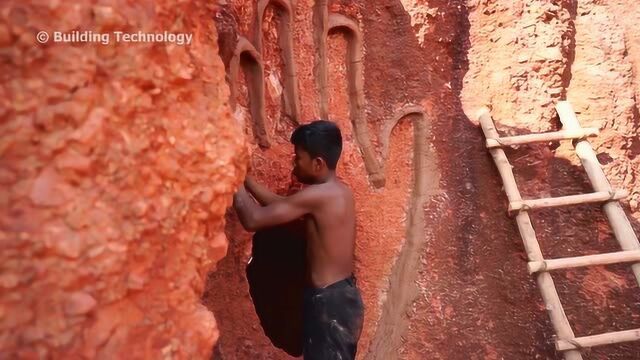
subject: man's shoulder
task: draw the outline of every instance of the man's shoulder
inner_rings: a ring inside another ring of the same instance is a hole
[[[306,202],[314,202],[321,201],[327,194],[327,188],[323,187],[322,184],[316,184],[310,185],[305,187],[293,195],[293,196]]]
[[[313,197],[318,197],[318,200],[323,201],[335,201],[336,198],[345,198],[343,199],[353,198],[353,193],[351,189],[345,184],[338,181],[334,181],[320,184],[316,184],[308,186],[305,190],[311,191]]]

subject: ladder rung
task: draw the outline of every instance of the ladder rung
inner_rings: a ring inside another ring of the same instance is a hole
[[[581,139],[592,136],[596,136],[599,132],[599,128],[579,128],[581,129],[569,130],[562,130],[554,132],[531,134],[515,136],[494,138],[486,138],[486,147],[490,149],[493,148],[542,142],[572,139]]]
[[[572,195],[560,197],[514,201],[509,204],[509,212],[553,207],[600,202],[623,199],[628,196],[628,192],[625,190],[617,190],[610,192],[604,191],[587,194]]]
[[[574,268],[587,266],[602,265],[639,261],[640,261],[640,250],[630,250],[610,253],[582,256],[556,259],[552,259],[541,261],[533,261],[528,263],[528,269],[531,274],[541,271],[548,271],[562,269]]]
[[[640,340],[640,329],[635,329],[633,330],[619,331],[590,336],[580,337],[569,340],[556,340],[556,348],[558,351],[562,351],[586,348],[603,345]]]

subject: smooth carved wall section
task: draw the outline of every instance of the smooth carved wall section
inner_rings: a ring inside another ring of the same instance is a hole
[[[363,82],[362,55],[363,40],[358,24],[353,20],[343,15],[334,13],[328,16],[327,30],[322,45],[326,50],[326,39],[329,34],[339,32],[345,35],[348,42],[348,48],[346,56],[349,102],[349,116],[356,135],[356,140],[362,152],[366,169],[369,175],[370,180],[374,186],[379,188],[384,186],[384,176],[376,159],[375,151],[372,146],[367,124],[364,115],[364,99]],[[326,72],[326,55],[325,55],[323,68],[325,73],[320,75],[323,80],[321,82],[326,90],[327,77]],[[327,90],[319,92],[321,97],[327,96],[327,98],[321,100],[320,104],[328,104],[328,95]],[[321,113],[328,112],[326,109],[321,109]]]
[[[423,107],[415,105],[406,105],[400,109],[387,121],[383,125],[381,132],[382,162],[378,167],[381,174],[379,178],[384,183],[385,166],[388,155],[392,130],[404,119],[414,120],[412,191],[407,216],[406,239],[395,262],[389,279],[386,300],[382,306],[382,313],[370,348],[365,359],[387,359],[394,358],[409,325],[407,314],[418,293],[416,284],[417,276],[416,268],[418,267],[421,251],[426,241],[424,234],[425,221],[424,216],[424,207],[428,194],[428,181],[431,173],[427,169],[431,157],[429,153],[427,142],[429,130],[428,119]]]
[[[240,37],[229,66],[230,78],[230,104],[233,110],[237,108],[237,103],[239,80],[239,70],[244,71],[248,90],[251,120],[254,135],[259,146],[267,149],[270,145],[269,140],[265,125],[266,113],[265,115],[264,92],[264,73],[263,66],[260,54],[250,42],[245,37]]]
[[[328,85],[327,54],[326,41],[328,34],[328,20],[329,16],[327,0],[319,0],[315,2],[313,12],[313,30],[316,54],[314,68],[314,73],[319,95],[318,102],[318,106],[320,117],[327,120],[329,116],[329,104]]]
[[[300,112],[296,70],[293,52],[293,42],[291,26],[291,21],[294,7],[288,0],[261,0],[258,4],[254,38],[255,48],[261,55],[263,51],[263,36],[262,31],[265,12],[269,6],[273,6],[277,9],[281,20],[279,30],[279,39],[285,71],[284,78],[284,110],[287,116],[297,125],[300,121]]]

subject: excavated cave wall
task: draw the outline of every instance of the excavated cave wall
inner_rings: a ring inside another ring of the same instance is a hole
[[[424,241],[422,208],[428,196],[438,193],[438,174],[430,139],[429,118],[435,118],[429,101],[431,74],[421,71],[422,66],[405,67],[407,58],[428,67],[429,51],[419,47],[411,29],[408,17],[399,2],[366,6],[365,2],[260,1],[255,4],[232,0],[215,16],[220,38],[220,54],[227,67],[229,84],[232,89],[234,112],[245,128],[252,145],[253,175],[279,193],[287,194],[297,186],[290,178],[292,149],[288,139],[296,124],[327,117],[339,124],[343,131],[344,149],[338,175],[354,189],[358,206],[357,276],[367,307],[361,345],[362,353],[384,341],[396,320],[403,317],[417,291],[413,283],[418,276],[413,270],[418,261],[417,256]],[[227,358],[276,358],[297,355],[300,350],[294,342],[299,321],[295,301],[289,300],[299,292],[300,280],[296,274],[305,268],[296,259],[304,254],[296,231],[281,231],[270,234],[246,234],[231,213],[226,231],[231,241],[228,255],[210,277],[204,300],[219,317],[224,331],[214,357]],[[272,298],[257,293],[254,272],[263,266],[265,272],[272,271]],[[383,50],[390,24],[395,24],[394,35],[399,37],[398,52],[384,55],[366,46]],[[392,276],[397,279],[407,276],[406,284],[390,291]],[[292,303],[289,314],[275,308],[278,302]],[[376,325],[382,316],[388,327],[377,334]],[[269,313],[261,313],[262,302],[273,303]],[[391,336],[394,346],[399,346],[401,330]],[[266,265],[287,261],[292,264],[275,269]],[[282,320],[273,327],[273,319],[278,313]],[[397,306],[385,302],[384,298],[393,298]],[[277,253],[288,254],[279,260]],[[241,321],[252,325],[237,326]]]
[[[284,1],[235,1],[229,1],[216,16],[221,52],[227,70],[235,116],[246,126],[256,177],[282,195],[297,188],[290,178],[291,147],[287,139],[296,124],[327,117],[339,123],[345,135],[345,149],[338,173],[354,190],[359,208],[356,271],[366,304],[365,326],[359,348],[359,359],[441,359],[560,358],[553,348],[553,333],[533,279],[526,272],[526,257],[514,221],[505,215],[507,204],[493,163],[488,155],[474,114],[482,105],[489,105],[502,135],[556,130],[560,126],[552,105],[563,98],[572,101],[584,126],[602,126],[603,132],[593,143],[613,184],[631,191],[626,209],[637,230],[637,107],[638,32],[632,24],[638,12],[623,16],[626,2],[564,1]],[[296,302],[303,272],[301,237],[295,230],[285,228],[255,235],[245,233],[231,213],[226,231],[231,240],[229,255],[210,276],[204,301],[219,317],[222,334],[213,358],[285,359],[300,354],[296,334],[300,321]],[[631,328],[638,317],[637,301],[640,295],[628,269],[622,266],[571,271],[557,275],[558,288],[577,336]],[[542,211],[533,217],[545,256],[556,257],[619,250],[598,207],[594,205]],[[571,157],[570,145],[542,144],[509,150],[524,195],[535,198],[592,191],[576,158]],[[639,354],[637,343],[594,349],[589,356],[623,359]]]
[[[2,1],[0,10],[0,359],[187,359],[206,358],[220,333],[213,314],[200,303],[206,275],[225,254],[228,242],[223,231],[224,214],[234,192],[244,176],[248,159],[243,131],[229,111],[223,64],[218,54],[216,30],[211,17],[217,6],[212,3],[171,1],[126,1]],[[35,34],[39,31],[156,32],[193,33],[190,47],[157,43],[122,43],[100,44],[36,43]]]

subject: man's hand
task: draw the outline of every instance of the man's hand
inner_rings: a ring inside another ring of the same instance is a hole
[[[283,199],[284,197],[278,195],[272,192],[267,188],[256,181],[251,175],[247,175],[244,182],[244,185],[249,193],[262,205],[265,206],[271,204],[275,202]]]
[[[233,207],[237,209],[238,206],[241,206],[245,196],[245,194],[248,195],[247,189],[246,188],[244,184],[241,184],[233,196]]]
[[[243,186],[247,187],[245,188],[250,188],[250,183],[255,182],[255,180],[252,175],[247,174],[243,183]]]

